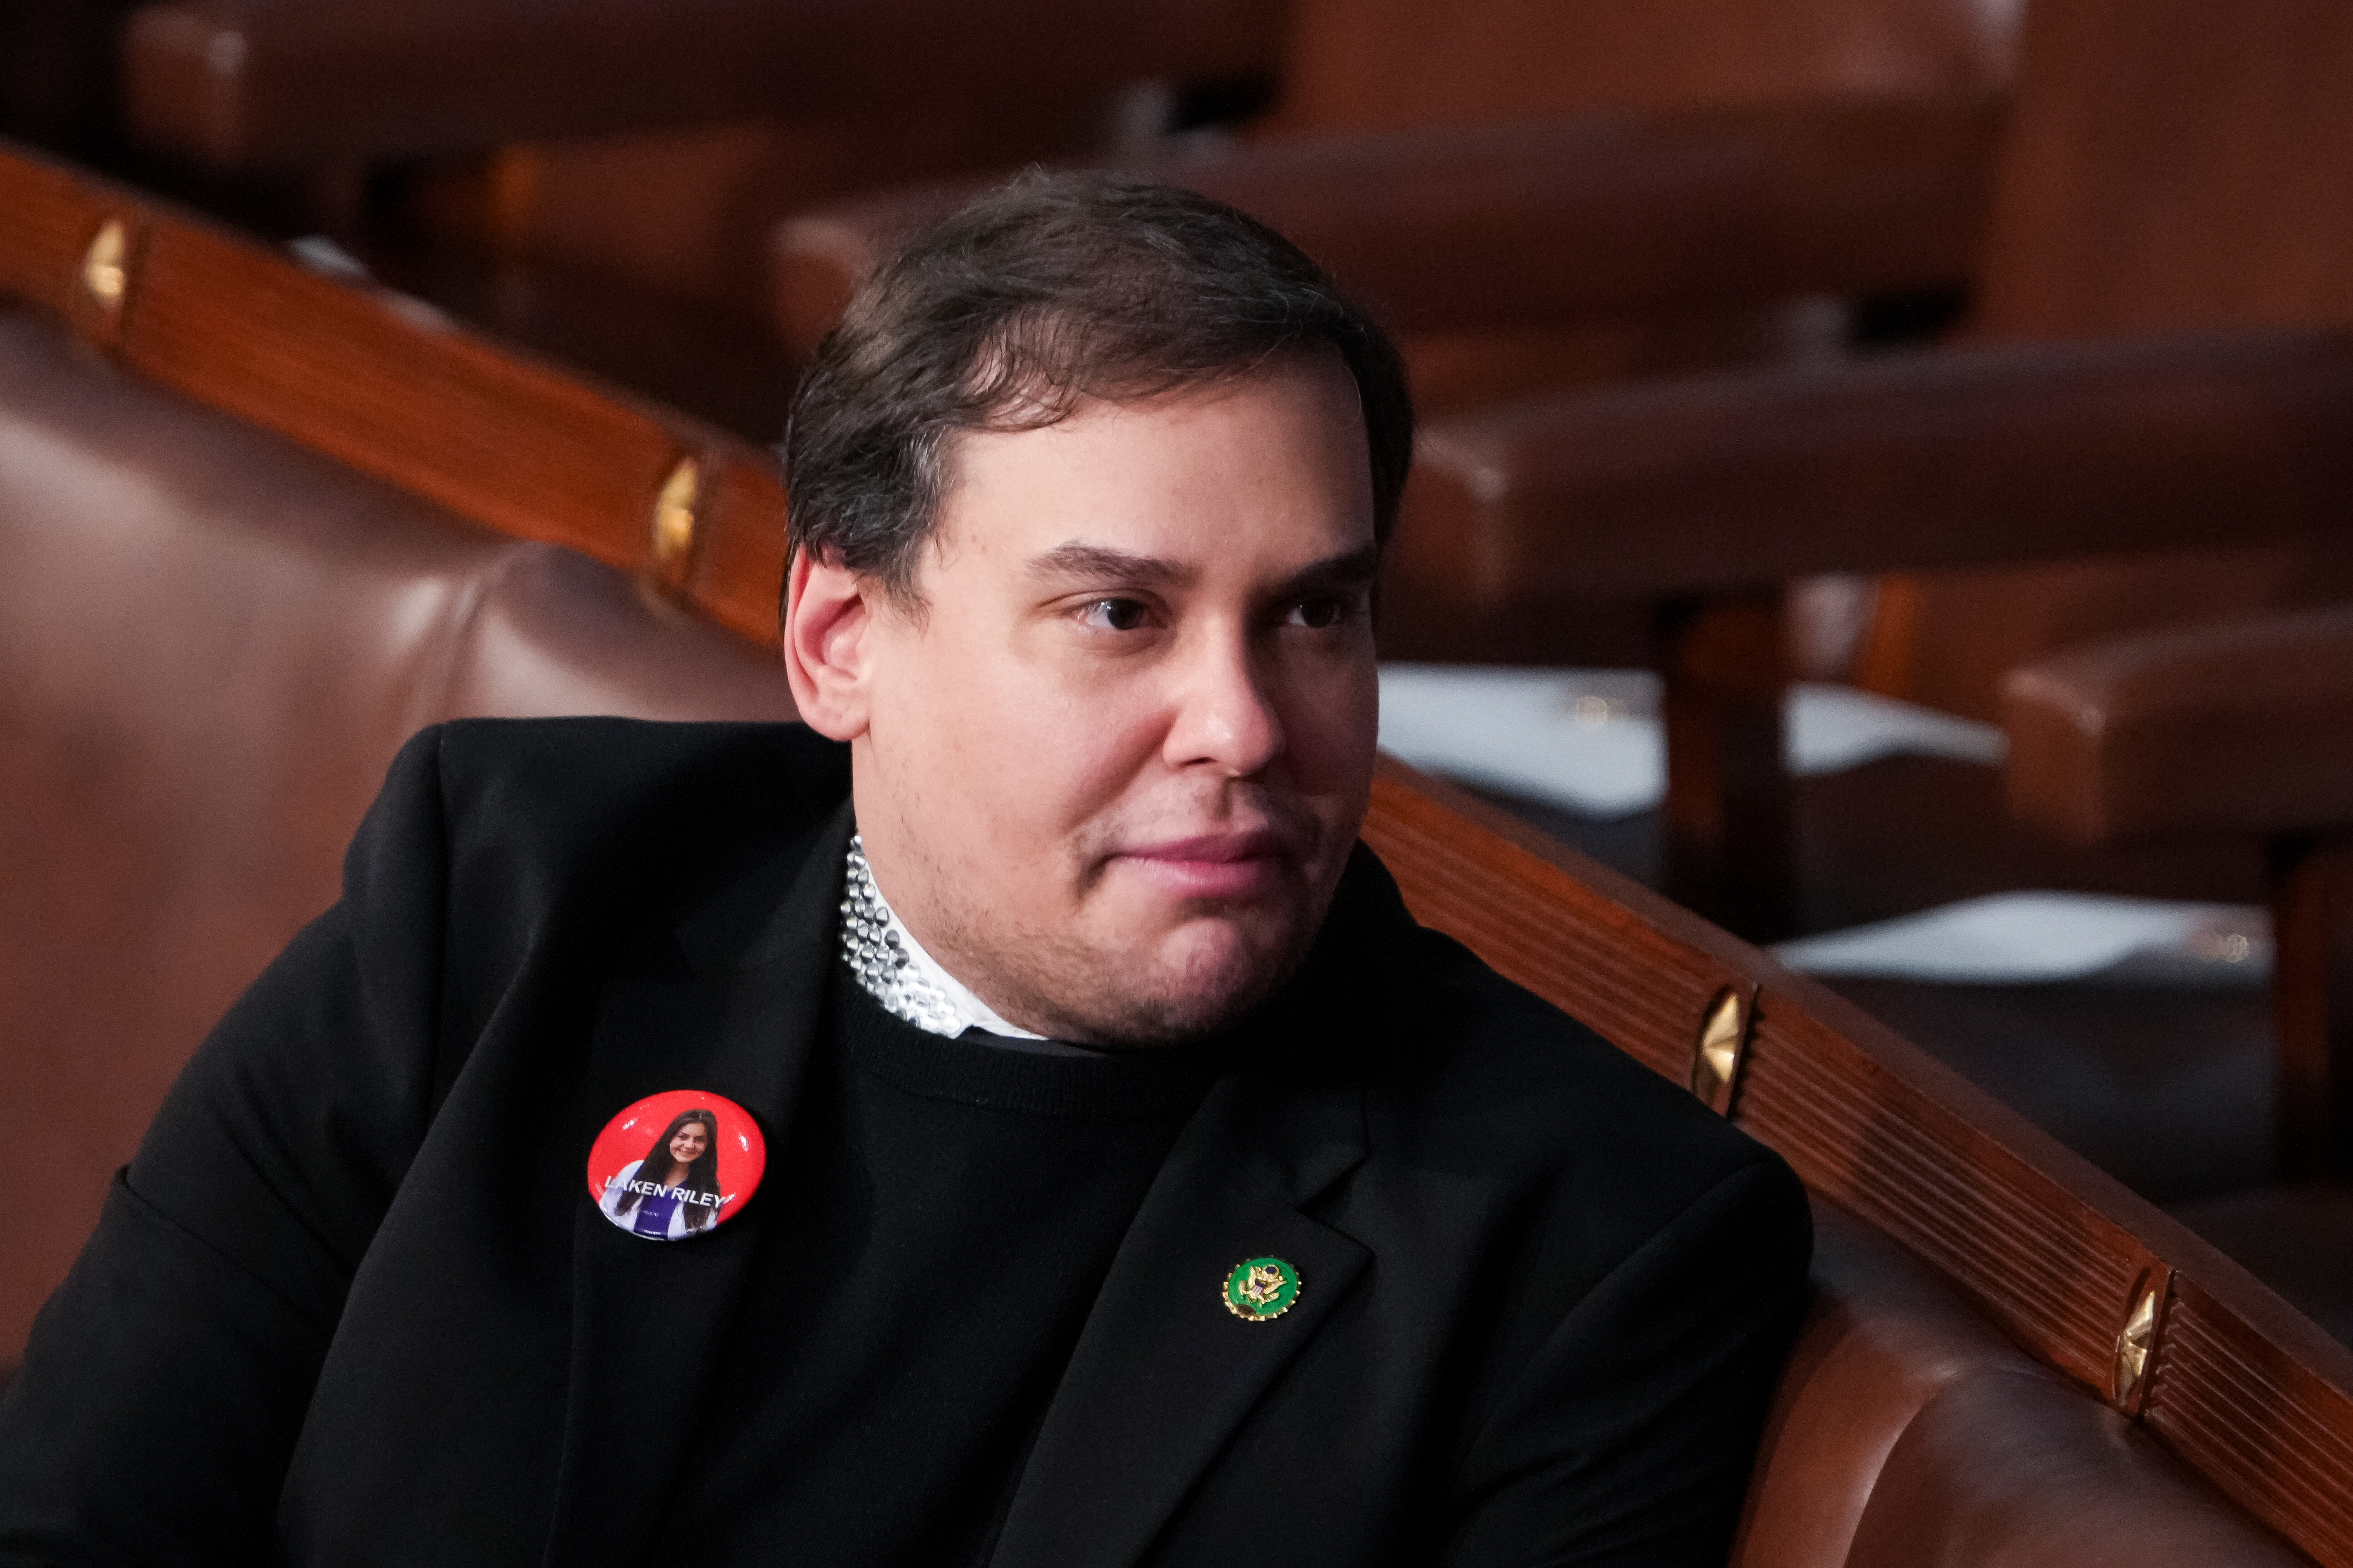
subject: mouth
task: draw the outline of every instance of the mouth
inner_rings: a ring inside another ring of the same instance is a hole
[[[1276,889],[1303,853],[1291,837],[1269,827],[1249,831],[1207,834],[1126,847],[1117,856],[1166,895],[1183,899],[1227,899],[1262,896]]]

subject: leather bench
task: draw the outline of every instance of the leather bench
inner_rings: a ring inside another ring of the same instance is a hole
[[[39,1302],[63,1276],[107,1189],[188,1050],[301,923],[326,908],[337,892],[341,850],[400,743],[421,724],[464,715],[598,712],[670,718],[792,715],[782,671],[754,647],[638,590],[628,575],[559,548],[497,534],[113,370],[26,314],[0,312],[0,1101],[16,1125],[66,1131],[43,1142],[48,1199],[0,1209],[0,1359],[13,1359]]]
[[[1965,1563],[2021,1568],[2128,1560],[2145,1568],[2301,1561],[2166,1456],[2132,1423],[2067,1385],[1960,1305],[1930,1274],[1852,1216],[1818,1198],[1814,1300],[1776,1400],[1734,1560],[1735,1568],[1843,1564],[1847,1568],[1919,1568]]]
[[[2013,670],[2004,683],[2004,723],[2012,739],[2003,781],[2013,811],[2080,845],[2253,840],[2263,845],[2274,952],[2269,1000],[2281,1183],[2203,1196],[2175,1212],[2333,1332],[2353,1343],[2353,610],[2339,606],[2147,633],[2074,647]]]

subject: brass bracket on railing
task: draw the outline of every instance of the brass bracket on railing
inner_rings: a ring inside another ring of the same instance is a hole
[[[2138,1417],[2159,1350],[2167,1312],[2172,1295],[2172,1268],[2159,1260],[2142,1271],[2128,1294],[2123,1322],[2116,1336],[2109,1394],[2112,1405],[2124,1415]]]
[[[691,566],[704,510],[704,464],[691,454],[680,458],[659,489],[651,512],[648,556],[651,579],[665,592],[675,593],[682,588]]]
[[[1737,983],[1721,987],[1704,1011],[1698,1030],[1689,1083],[1693,1092],[1720,1116],[1731,1116],[1752,1027],[1759,987]]]
[[[119,342],[125,310],[136,279],[136,268],[144,238],[144,224],[136,213],[108,216],[99,226],[84,252],[76,274],[69,315],[78,335],[103,351],[111,351]]]

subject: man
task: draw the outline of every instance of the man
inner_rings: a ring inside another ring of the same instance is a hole
[[[794,507],[784,654],[807,728],[582,721],[452,724],[410,743],[351,850],[344,894],[229,1014],[177,1085],[0,1405],[0,1559],[15,1562],[1113,1563],[1700,1563],[1722,1560],[1808,1263],[1803,1195],[1778,1161],[1584,1030],[1413,923],[1356,831],[1367,800],[1376,719],[1370,587],[1406,472],[1411,422],[1395,352],[1306,258],[1255,222],[1196,196],[1100,177],[1026,180],[916,242],[862,292],[804,381],[786,447]]]

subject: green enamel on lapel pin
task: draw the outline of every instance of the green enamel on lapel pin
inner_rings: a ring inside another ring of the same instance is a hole
[[[1247,1321],[1266,1321],[1284,1314],[1297,1301],[1302,1287],[1299,1274],[1292,1265],[1279,1258],[1262,1257],[1247,1259],[1234,1268],[1225,1279],[1221,1297],[1229,1311]]]

